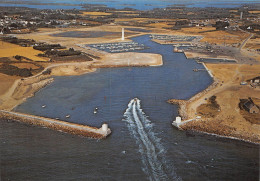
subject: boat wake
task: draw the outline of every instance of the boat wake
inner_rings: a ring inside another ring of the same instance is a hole
[[[167,163],[165,157],[166,152],[164,148],[160,143],[160,139],[156,137],[155,133],[153,131],[153,125],[150,120],[148,120],[144,112],[142,111],[139,99],[135,98],[135,99],[131,100],[129,104],[124,115],[125,119],[123,120],[127,122],[128,128],[131,134],[135,139],[136,142],[139,146],[139,151],[141,155],[143,167],[142,169],[146,174],[149,178],[149,180],[182,180],[178,178],[174,170],[173,166]]]

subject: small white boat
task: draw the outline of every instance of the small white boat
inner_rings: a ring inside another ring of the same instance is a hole
[[[70,118],[70,115],[66,115],[66,118]]]
[[[97,107],[95,108],[93,113],[96,114],[97,114],[98,108]]]
[[[45,108],[46,106],[47,105],[42,105],[42,108]]]

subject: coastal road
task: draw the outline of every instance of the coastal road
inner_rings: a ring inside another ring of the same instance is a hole
[[[196,117],[197,108],[202,104],[208,102],[204,99],[207,98],[208,98],[224,90],[227,90],[228,88],[233,86],[237,84],[235,82],[238,77],[241,78],[241,73],[240,75],[239,69],[241,66],[240,64],[236,69],[236,74],[234,74],[230,80],[228,82],[222,83],[222,86],[220,86],[220,81],[216,79],[216,77],[214,78],[218,85],[209,91],[202,95],[198,94],[192,97],[190,100],[194,100],[193,102],[191,101],[191,102],[187,107],[188,115],[193,115],[193,116],[189,118],[193,118]]]
[[[248,40],[254,36],[254,34],[249,34],[251,35],[247,37],[242,43],[239,48],[239,50],[240,52],[242,48],[243,50],[243,48],[246,44]]]

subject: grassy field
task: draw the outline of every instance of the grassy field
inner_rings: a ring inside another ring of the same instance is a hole
[[[99,12],[82,12],[84,16],[85,15],[96,16],[105,16],[110,15],[113,13]]]
[[[189,34],[194,35],[192,34],[198,35],[202,35],[204,38],[200,41],[202,42],[206,42],[214,44],[227,44],[231,45],[232,44],[241,43],[248,35],[248,34],[241,32],[234,32],[230,33],[226,31],[218,30],[217,31],[215,27],[192,27],[188,28],[183,28],[180,30],[176,31],[176,32],[184,34]]]
[[[138,16],[140,14],[130,14],[129,15],[128,13],[123,15],[127,16]]]
[[[20,79],[19,78],[18,76],[11,76],[0,73],[0,88],[1,86],[0,91],[0,95],[4,94],[12,85],[16,79]]]
[[[250,39],[247,43],[245,47],[246,48],[252,49],[257,50],[255,49],[260,49],[260,38],[255,38],[257,39]]]
[[[28,62],[29,63],[15,63],[10,65],[13,65],[21,69],[25,68],[29,69],[32,68],[30,69],[35,69],[39,68],[39,67],[33,64]]]
[[[126,13],[136,13],[136,11],[122,11],[118,10],[120,11],[117,10],[113,12]]]
[[[180,30],[178,31],[185,33],[189,33],[187,34],[192,33],[190,34],[199,33],[203,33],[209,31],[213,31],[217,29],[214,27],[191,27],[189,28],[183,28]]]
[[[117,18],[116,17],[115,22],[126,22],[133,21],[137,21],[137,19],[135,18]]]
[[[249,11],[249,13],[254,14],[260,14],[260,11],[256,10],[258,11]]]
[[[0,57],[12,57],[18,55],[26,57],[35,61],[46,61],[48,60],[37,56],[39,53],[43,53],[41,51],[35,50],[31,47],[22,47],[18,45],[13,44],[1,41],[0,42]]]
[[[219,106],[215,100],[216,97],[212,97],[208,99],[206,104],[201,104],[197,109],[198,114],[204,117],[210,118],[214,118],[219,112],[220,107]]]
[[[172,24],[174,24],[174,21],[170,22],[161,22],[149,24],[148,26],[156,28],[169,28],[173,26],[174,25],[169,25],[169,23]]]
[[[245,64],[241,65],[235,64],[207,64],[207,66],[219,80],[228,81],[230,80],[230,76],[231,77],[237,72],[239,72],[239,79],[235,80],[238,85],[240,82],[240,81],[244,81],[248,79],[250,79],[258,75],[259,75],[260,65],[249,65]]]
[[[155,21],[169,21],[169,19],[163,19],[149,18],[117,18],[116,17],[115,22],[119,22],[124,21],[122,22],[127,21],[127,22],[130,21],[142,22]],[[173,21],[173,20],[174,19],[170,20]]]
[[[211,133],[215,133],[223,135],[238,137],[244,139],[248,139],[259,142],[260,134],[259,135],[260,124],[251,124],[253,123],[247,120],[256,116],[252,114],[247,114],[247,119],[245,119],[245,115],[240,112],[239,105],[240,99],[248,99],[249,96],[256,99],[260,99],[259,90],[254,89],[249,86],[240,85],[240,82],[250,79],[254,77],[259,76],[260,65],[232,64],[206,64],[213,74],[219,81],[218,86],[205,94],[197,100],[193,102],[188,105],[189,109],[189,113],[194,117],[196,116],[195,112],[199,113],[201,112],[203,116],[203,120],[207,117],[207,121],[195,122],[188,126],[193,128]],[[214,95],[216,96],[216,101],[219,105],[219,109],[211,109],[212,105],[204,104],[206,99],[207,100]],[[231,128],[230,133],[226,134],[227,128]],[[196,108],[194,112],[192,112],[192,108]],[[205,116],[203,112],[207,114]]]
[[[114,20],[116,21],[114,22],[129,22],[142,23],[147,24],[147,26],[155,28],[168,28],[172,27],[175,23],[176,20],[174,19],[163,19],[147,18],[118,18]],[[129,14],[129,16],[131,15],[135,15],[133,14]],[[154,21],[153,23],[149,23],[152,21]],[[170,24],[172,25],[169,25]]]

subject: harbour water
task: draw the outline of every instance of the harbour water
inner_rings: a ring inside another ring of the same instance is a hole
[[[170,124],[177,114],[177,106],[168,104],[166,101],[171,98],[180,99],[187,99],[206,88],[213,81],[206,71],[194,72],[193,69],[203,69],[202,65],[197,63],[193,60],[187,60],[183,54],[174,53],[172,45],[161,45],[151,41],[148,35],[138,37],[132,39],[151,48],[140,51],[158,53],[163,56],[164,65],[159,67],[108,68],[100,69],[97,72],[79,76],[63,77],[56,77],[54,83],[37,92],[36,95],[15,109],[17,111],[54,118],[58,118],[82,124],[100,127],[103,122],[107,122],[113,133],[105,140],[94,140],[75,136],[42,128],[34,127],[14,122],[0,121],[1,149],[1,177],[5,180],[132,180],[258,180],[259,156],[259,146],[237,141],[206,136],[185,133],[173,128]],[[93,114],[94,108],[98,106],[98,114]],[[66,118],[66,114],[70,114],[70,118]],[[136,96],[139,101],[133,101]],[[47,105],[43,109],[41,105]]]

